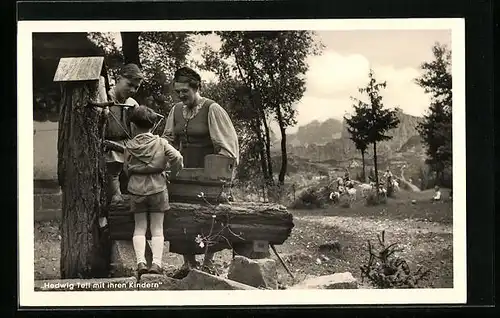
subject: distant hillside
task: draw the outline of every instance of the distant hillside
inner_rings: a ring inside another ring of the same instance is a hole
[[[406,143],[397,151],[400,152],[417,152],[426,151],[423,147],[422,140],[420,136],[419,135],[415,135],[408,139]]]
[[[388,135],[394,137],[390,140],[377,144],[377,153],[390,155],[394,152],[398,152],[403,145],[407,143],[409,139],[419,134],[416,128],[422,118],[406,114],[400,111],[396,114],[400,121],[398,127],[389,131]],[[342,137],[344,149],[345,152],[350,153],[356,152],[354,144],[349,138],[349,134],[347,130],[347,127],[344,123],[343,128]],[[370,148],[369,152],[370,156],[372,152]]]
[[[360,157],[359,153],[350,139],[345,122],[341,123],[340,139],[331,137],[336,133],[337,128],[336,124],[341,122],[332,118],[322,123],[314,122],[299,128],[294,140],[287,140],[289,145],[288,149],[289,153],[297,156],[315,161],[325,161],[330,160],[343,161]],[[425,154],[416,127],[422,118],[406,114],[400,111],[396,114],[400,120],[399,126],[388,133],[392,138],[391,140],[377,144],[378,153],[380,157],[396,157],[398,152],[415,152],[419,158]],[[371,147],[367,152],[367,159],[373,155]],[[326,128],[331,126],[331,130]]]
[[[333,139],[340,139],[342,132],[342,122],[334,118],[330,118],[323,122],[313,121],[306,125],[300,126],[295,134],[287,134],[287,142],[294,145],[325,144],[329,142]]]

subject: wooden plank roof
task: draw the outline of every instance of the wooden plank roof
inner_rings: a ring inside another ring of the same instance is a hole
[[[104,60],[104,57],[100,56],[95,56],[93,57],[75,57],[61,58],[58,66],[54,76],[54,82],[81,81],[94,80],[98,80],[101,74]]]

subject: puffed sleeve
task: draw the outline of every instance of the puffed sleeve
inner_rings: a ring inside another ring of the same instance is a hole
[[[209,107],[208,119],[209,129],[212,141],[215,147],[216,153],[222,155],[236,159],[236,166],[239,162],[239,146],[236,131],[228,114],[218,103],[214,103]]]
[[[162,135],[163,139],[164,138],[171,143],[174,143],[174,132],[173,134],[174,126],[174,114],[175,104],[171,109],[166,119],[164,131]]]

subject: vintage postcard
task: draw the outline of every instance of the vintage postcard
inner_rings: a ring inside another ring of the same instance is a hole
[[[21,306],[250,305],[310,305],[466,303],[465,122],[465,40],[463,19],[368,19],[246,20],[70,21],[18,21],[18,99],[19,191],[19,293]]]

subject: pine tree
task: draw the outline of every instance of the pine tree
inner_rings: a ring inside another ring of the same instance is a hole
[[[378,82],[375,78],[374,71],[370,68],[369,77],[369,81],[366,87],[359,88],[359,93],[366,93],[369,98],[368,104],[356,98],[352,98],[357,102],[357,106],[355,106],[356,112],[360,116],[365,116],[363,123],[366,123],[365,127],[362,129],[366,143],[369,144],[373,144],[373,156],[375,175],[375,181],[377,185],[379,182],[378,176],[377,153],[377,143],[383,141],[392,139],[392,136],[385,134],[390,130],[395,128],[399,125],[399,121],[396,109],[385,109],[382,101],[382,97],[380,94],[380,90],[386,88],[386,82]]]
[[[357,105],[353,105],[355,110],[354,115],[349,117],[344,115],[344,119],[347,125],[347,129],[350,135],[350,138],[353,142],[356,148],[361,152],[362,160],[362,175],[361,177],[364,182],[366,182],[365,166],[365,154],[368,147],[368,141],[367,143],[368,133],[366,129],[368,126],[368,116],[367,112],[370,110],[366,107]]]
[[[426,161],[436,173],[437,177],[437,182],[442,183],[444,170],[452,166],[452,86],[451,63],[451,51],[444,45],[437,43],[433,46],[434,61],[426,62],[420,66],[423,71],[423,75],[416,79],[416,83],[424,89],[426,93],[431,94],[431,103],[428,112],[424,117],[424,120],[416,127],[420,135],[427,147],[426,152],[428,157]]]

